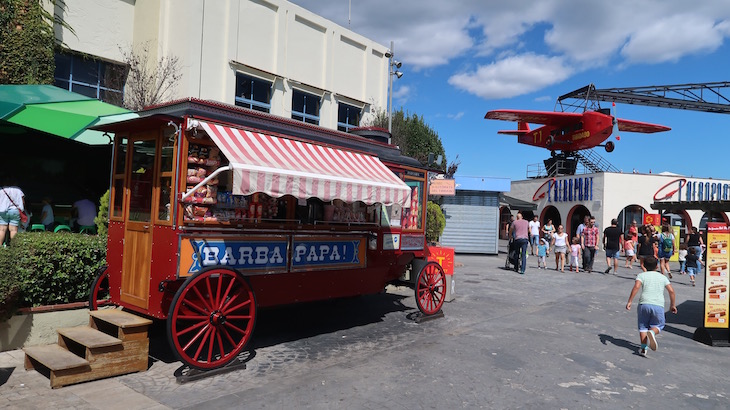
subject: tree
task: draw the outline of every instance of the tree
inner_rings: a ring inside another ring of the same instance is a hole
[[[401,109],[393,113],[391,134],[393,144],[399,146],[403,154],[418,159],[422,164],[427,164],[428,160],[429,154],[433,154],[436,159],[440,154],[442,158],[441,163],[431,164],[442,170],[447,168],[447,164],[445,152],[441,141],[437,132],[425,123],[423,116],[419,116],[405,112]],[[378,110],[375,114],[371,124],[369,125],[388,129],[388,113],[384,110]],[[458,163],[453,163],[448,167],[453,169],[452,176],[456,171],[458,167]]]
[[[180,63],[178,56],[163,56],[154,62],[151,56],[151,42],[144,42],[135,47],[124,49],[120,48],[124,62],[128,65],[129,69],[126,75],[126,83],[124,97],[124,107],[134,111],[138,111],[148,106],[164,102],[169,99],[182,76]]]
[[[7,0],[0,3],[0,84],[52,84],[54,80],[55,63],[54,58],[55,37],[52,26],[48,21],[48,14],[43,8],[39,0]]]

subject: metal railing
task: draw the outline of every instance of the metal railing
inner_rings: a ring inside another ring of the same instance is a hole
[[[543,164],[528,164],[526,175],[526,179],[532,179],[553,176],[573,175],[593,173],[610,172],[621,172],[599,154],[593,150],[582,150],[582,151],[566,154],[562,157],[557,157],[546,160]]]

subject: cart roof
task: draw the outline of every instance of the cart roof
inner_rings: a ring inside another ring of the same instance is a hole
[[[99,131],[120,132],[141,130],[164,125],[173,120],[179,126],[184,117],[188,117],[217,122],[240,128],[247,128],[269,134],[292,137],[298,139],[352,150],[368,152],[379,157],[382,161],[394,164],[418,168],[425,168],[416,159],[402,155],[398,147],[356,135],[297,121],[291,119],[223,103],[192,98],[184,99],[150,107],[138,112],[139,118],[91,128]]]

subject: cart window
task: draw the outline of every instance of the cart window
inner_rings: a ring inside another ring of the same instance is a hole
[[[411,189],[411,202],[409,208],[404,208],[402,214],[401,226],[405,229],[416,230],[421,230],[422,228],[423,205],[421,199],[424,187],[424,181],[409,180],[407,178],[405,182]]]
[[[127,138],[117,138],[115,141],[116,146],[115,151],[115,160],[112,184],[112,206],[110,218],[117,219],[123,218],[124,185],[125,168],[127,153]]]
[[[159,180],[159,196],[157,212],[157,220],[161,222],[171,221],[171,208],[173,176],[174,148],[175,142],[165,138],[161,144]]]
[[[144,141],[135,141],[133,144],[130,167],[131,167],[129,189],[130,189],[129,212],[129,221],[148,222],[151,220],[151,202],[153,191],[153,180],[154,162],[156,150],[156,140],[146,140]]]

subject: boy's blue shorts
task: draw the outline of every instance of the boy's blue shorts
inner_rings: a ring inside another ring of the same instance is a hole
[[[638,330],[641,332],[645,332],[652,328],[656,328],[663,330],[665,323],[665,312],[663,306],[644,304],[640,304],[638,308]]]

